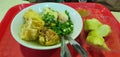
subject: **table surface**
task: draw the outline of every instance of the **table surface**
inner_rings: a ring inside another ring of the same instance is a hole
[[[28,1],[18,0],[13,0],[15,1],[11,0],[0,0],[0,13],[1,11],[0,16],[0,22],[1,22],[4,16],[9,9],[14,6],[18,4],[25,3],[30,3]],[[120,22],[120,12],[115,12],[111,11],[111,12],[118,21]]]
[[[120,57],[120,44],[119,46],[120,40],[119,42],[120,35],[119,37],[120,33],[120,26],[119,24],[111,14],[110,11],[109,11],[105,8],[104,7],[97,4],[94,4],[94,5],[90,3],[84,4],[86,3],[74,3],[72,4],[70,3],[66,4],[76,9],[85,9],[87,10],[88,8],[90,13],[91,11],[91,15],[88,18],[94,17],[100,20],[102,23],[110,25],[110,26],[112,30],[112,32],[109,37],[108,35],[109,40],[108,38],[106,42],[106,43],[108,46],[112,51],[110,52],[102,52],[104,51],[100,52],[98,49],[92,48],[90,47],[92,46],[88,46],[86,42],[85,44],[85,39],[86,35],[85,31],[82,31],[80,35],[76,40],[76,42],[77,40],[79,44],[80,42],[85,49],[86,47],[86,49],[89,53],[90,56],[88,57]],[[16,13],[17,13],[24,8],[24,7],[20,8],[22,7],[18,8],[20,7],[14,7],[11,11],[10,9],[10,13],[9,11],[10,14],[8,14],[7,15],[3,21],[2,25],[0,25],[0,39],[1,37],[0,41],[1,39],[0,43],[1,47],[0,45],[0,56],[3,57],[41,57],[39,56],[46,57],[54,57],[58,56],[56,57],[60,56],[60,49],[55,50],[57,49],[52,50],[40,51],[27,48],[21,45],[15,41],[14,40],[11,34],[10,25],[12,21],[12,19]],[[75,49],[71,49],[73,48],[69,46],[71,53],[73,57],[80,57],[80,55],[73,50]],[[25,7],[26,7],[30,5],[31,4],[24,4],[20,6],[24,6],[25,5]],[[96,15],[97,12],[100,15]],[[97,10],[104,10],[99,12],[100,11]],[[12,13],[14,12],[14,14],[11,14]],[[26,52],[27,50],[27,54]],[[106,15],[107,14],[109,15]],[[104,15],[106,16],[103,16]]]

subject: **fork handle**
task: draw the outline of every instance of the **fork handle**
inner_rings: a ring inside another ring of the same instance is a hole
[[[79,45],[75,43],[74,44],[70,44],[74,47],[74,49],[80,53],[82,57],[88,57],[88,55],[84,48]]]
[[[67,44],[65,42],[64,36],[61,36],[61,51],[60,56],[63,57],[71,57],[71,56],[68,46],[67,48]]]
[[[72,37],[67,36],[68,40],[69,40],[71,45],[73,46],[76,51],[78,51],[79,55],[80,53],[82,57],[88,57],[88,53],[87,52],[78,42],[71,38]]]

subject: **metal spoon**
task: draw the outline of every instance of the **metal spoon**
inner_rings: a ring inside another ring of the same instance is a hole
[[[88,57],[88,53],[86,51],[78,42],[73,39],[68,35],[64,36],[69,40],[70,43],[74,48],[77,52],[78,50],[79,55],[80,53],[82,57]]]
[[[71,55],[66,43],[65,44],[65,40],[63,36],[61,36],[61,51],[60,56],[63,57],[71,57]]]

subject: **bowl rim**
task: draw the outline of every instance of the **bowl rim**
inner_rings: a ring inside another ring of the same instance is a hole
[[[62,45],[59,43],[60,44],[56,44],[56,46],[51,47],[47,48],[49,47],[43,48],[37,47],[39,48],[35,47],[34,47],[30,45],[26,45],[22,42],[21,42],[14,37],[13,30],[12,28],[15,26],[13,26],[13,22],[14,22],[16,17],[17,17],[18,14],[19,16],[20,12],[22,12],[24,10],[28,9],[37,5],[46,4],[46,5],[49,4],[56,4],[64,6],[70,8],[76,12],[77,12],[78,15],[78,12],[73,8],[67,5],[59,3],[51,2],[46,2],[42,3],[38,3],[27,7],[22,10],[16,14],[11,23],[10,30],[13,37],[18,43],[24,46],[32,49],[41,50],[46,50],[58,48]],[[79,29],[78,35],[73,39],[76,39],[78,37],[82,30],[83,26],[82,18],[79,14],[79,16],[81,20],[81,29]],[[67,45],[69,42],[70,41],[66,41]]]

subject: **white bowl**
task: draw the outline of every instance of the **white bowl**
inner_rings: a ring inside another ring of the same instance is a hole
[[[24,9],[19,12],[14,18],[11,24],[11,32],[13,37],[17,42],[26,47],[39,50],[44,50],[57,48],[61,46],[61,44],[57,44],[52,46],[42,46],[39,44],[37,44],[33,42],[28,42],[21,39],[19,34],[21,29],[22,24],[24,23],[23,14],[31,8],[32,9],[35,11],[40,12],[42,12],[43,8],[49,7],[53,9],[54,10],[61,12],[65,11],[66,9],[68,11],[71,18],[72,23],[73,21],[74,28],[73,32],[70,36],[74,39],[77,38],[77,37],[80,33],[82,29],[83,25],[82,19],[78,12],[72,8],[66,5],[58,3],[37,3],[39,4],[35,4]],[[65,42],[68,43],[68,41]]]

